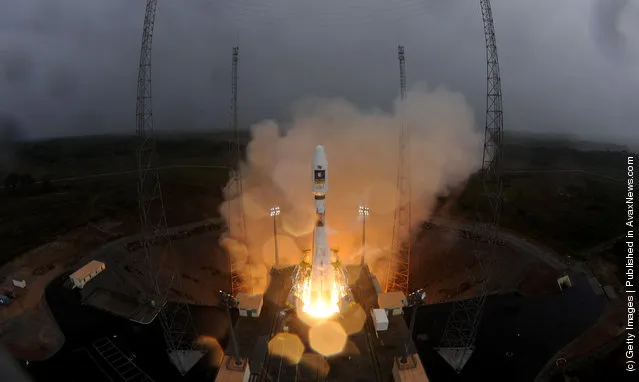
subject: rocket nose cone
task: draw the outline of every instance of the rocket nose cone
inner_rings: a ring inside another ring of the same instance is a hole
[[[314,152],[313,161],[315,163],[325,163],[327,162],[324,147],[321,145],[317,145]]]

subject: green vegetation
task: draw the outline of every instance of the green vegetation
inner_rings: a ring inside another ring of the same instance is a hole
[[[4,189],[0,196],[0,239],[4,250],[0,254],[0,265],[19,254],[50,241],[70,230],[107,219],[123,223],[117,228],[118,236],[137,233],[139,229],[139,221],[137,201],[137,175],[134,173],[93,179],[64,182],[54,182],[53,187],[48,189],[37,185],[28,189],[10,190]],[[171,169],[160,172],[168,224],[179,225],[200,220],[216,215],[221,196],[221,186],[226,182],[227,174],[224,169]]]
[[[18,152],[19,172],[4,174],[4,187],[0,192],[0,238],[3,250],[0,254],[0,265],[19,254],[51,241],[73,229],[106,220],[119,221],[115,236],[138,233],[140,225],[137,204],[137,173],[133,171],[118,173],[127,170],[135,170],[135,137],[106,136],[73,138],[23,143]],[[225,168],[169,168],[160,170],[165,204],[169,225],[178,225],[200,220],[216,215],[221,196],[221,188],[226,182],[228,175]],[[160,165],[187,163],[194,164],[219,165],[223,158],[228,157],[228,146],[225,142],[188,136],[182,139],[161,136],[157,143]],[[87,175],[114,173],[106,176],[82,178]],[[63,180],[70,177],[80,177],[75,179]]]
[[[75,137],[24,142],[19,145],[16,156],[17,168],[12,170],[19,173],[28,173],[37,179],[46,176],[55,179],[129,170],[135,170],[137,166],[135,153],[138,143],[137,136],[112,136],[99,136]],[[226,131],[216,134],[205,134],[188,133],[177,135],[159,135],[156,141],[156,150],[158,154],[157,166],[164,166],[185,164],[212,165],[228,165],[229,142],[233,136]],[[6,179],[7,173],[0,173],[1,178]],[[249,138],[244,135],[240,138],[244,141]]]
[[[625,212],[624,198],[626,185],[624,173],[627,153],[621,150],[585,150],[571,142],[552,141],[548,145],[533,139],[529,142],[524,141],[508,142],[504,149],[503,204],[500,224],[503,228],[518,232],[552,248],[560,254],[585,259],[596,253],[591,250],[625,233],[623,223]],[[486,198],[481,198],[483,190],[478,177],[473,177],[466,186],[449,213],[454,216],[475,220],[477,200],[483,221],[492,217]],[[615,255],[609,251],[605,259],[610,262],[618,263],[621,252]]]

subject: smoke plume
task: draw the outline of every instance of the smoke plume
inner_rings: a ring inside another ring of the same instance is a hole
[[[249,263],[255,293],[261,292],[267,284],[267,271],[274,263],[274,227],[269,212],[271,207],[279,206],[282,214],[277,217],[277,240],[280,265],[299,263],[303,250],[311,247],[314,218],[314,204],[311,189],[311,163],[315,145],[322,144],[325,148],[329,164],[326,214],[330,246],[339,250],[340,261],[347,263],[358,262],[361,254],[362,224],[358,212],[358,205],[367,205],[371,212],[366,221],[366,258],[373,271],[383,277],[392,237],[396,199],[400,126],[405,120],[411,130],[409,147],[411,176],[412,224],[418,224],[428,218],[437,196],[446,194],[449,189],[462,183],[477,169],[481,158],[482,134],[475,129],[473,113],[463,95],[440,88],[430,91],[423,85],[411,90],[404,101],[397,100],[391,114],[376,110],[363,111],[343,100],[309,99],[294,106],[292,122],[286,130],[273,121],[265,121],[251,127],[252,137],[247,149],[246,161],[241,164],[243,195],[241,202],[229,183],[225,191],[226,201],[219,207],[230,228],[221,243],[237,260],[239,266]],[[246,242],[238,235],[244,224],[239,216],[240,204],[245,212]]]

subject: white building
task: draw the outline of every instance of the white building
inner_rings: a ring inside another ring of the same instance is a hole
[[[565,275],[557,279],[557,282],[560,290],[566,289],[572,287],[572,282],[569,276],[567,275]]]
[[[23,278],[19,277],[14,277],[12,281],[13,285],[13,286],[21,288],[26,288],[26,282]]]
[[[388,315],[399,315],[403,314],[403,307],[407,307],[407,301],[406,297],[403,292],[391,292],[387,293],[383,293],[378,295],[378,304],[380,309],[384,309]]]
[[[70,275],[70,279],[71,279],[75,287],[82,289],[88,282],[102,272],[106,267],[104,263],[94,260],[93,260],[76,271]]]
[[[250,294],[241,292],[237,294],[236,299],[238,301],[238,305],[239,313],[241,317],[252,317],[256,318],[260,315],[263,304],[263,295],[259,294]]]
[[[376,331],[383,331],[388,330],[389,322],[388,317],[385,310],[383,309],[372,309],[372,316],[374,323]]]

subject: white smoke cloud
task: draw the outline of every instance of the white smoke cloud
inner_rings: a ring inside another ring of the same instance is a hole
[[[293,264],[299,261],[303,249],[310,247],[314,210],[311,188],[311,162],[315,146],[321,144],[325,147],[330,168],[329,189],[326,200],[328,225],[331,230],[328,243],[339,250],[340,258],[347,263],[358,261],[361,251],[361,224],[357,212],[358,205],[366,204],[372,213],[367,220],[366,256],[374,271],[382,273],[391,242],[396,205],[399,129],[404,117],[410,129],[410,158],[413,226],[429,217],[437,196],[464,182],[480,165],[483,135],[475,127],[473,113],[463,95],[440,88],[429,91],[424,84],[411,89],[404,101],[396,101],[393,114],[377,110],[362,110],[341,99],[310,99],[295,105],[290,129],[283,131],[275,121],[265,121],[252,127],[252,138],[247,150],[247,159],[242,165],[243,204],[246,226],[246,243],[238,243],[242,225],[238,215],[240,200],[227,188],[226,200],[219,208],[231,228],[223,240],[227,248],[243,265],[249,257],[256,292],[266,287],[266,271],[274,262],[273,222],[268,210],[275,205],[281,206],[281,214],[278,218],[278,241],[280,263]]]

